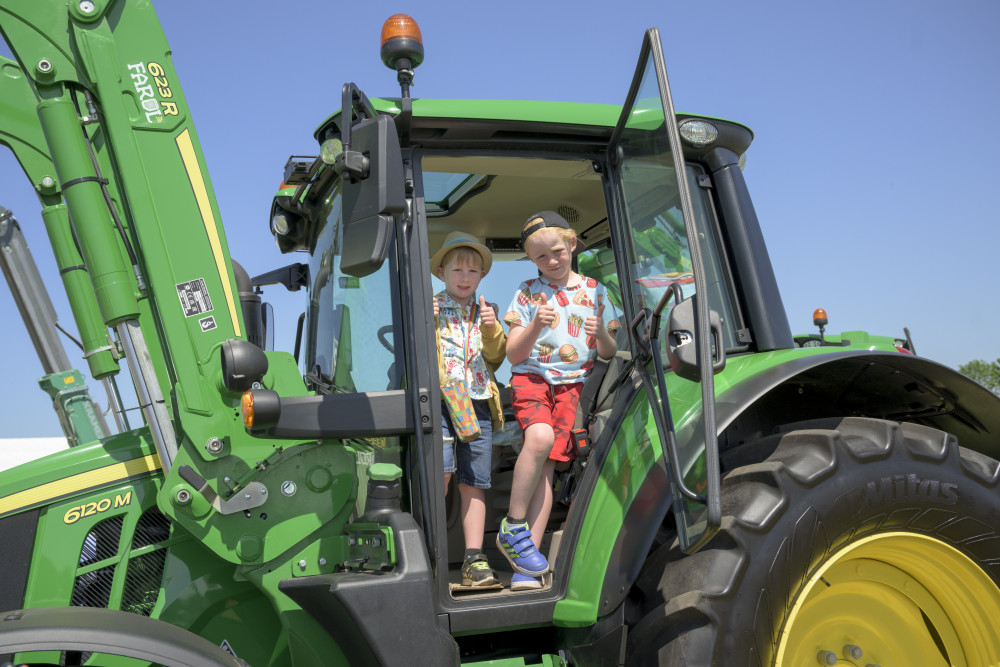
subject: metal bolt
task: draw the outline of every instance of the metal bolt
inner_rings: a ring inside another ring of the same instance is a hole
[[[267,491],[266,487],[260,489],[261,496],[262,495],[266,495],[267,493]]]
[[[83,13],[86,14],[92,13],[95,9],[94,3],[90,0],[81,0],[78,5],[79,10]]]
[[[307,561],[303,559],[298,562],[298,567],[299,565],[300,569],[305,569],[307,565]]]
[[[321,557],[318,562],[320,566],[325,566],[327,562],[327,560],[326,559]]]
[[[207,441],[205,446],[207,451],[211,454],[216,455],[222,452],[224,447],[224,444],[221,438],[216,437],[212,437]]]
[[[831,651],[820,651],[817,656],[817,660],[819,664],[824,665],[831,666],[837,663],[838,659],[835,653]]]
[[[49,60],[42,58],[44,59],[39,60],[36,66],[37,70],[42,73],[46,73],[52,70],[52,64]]]
[[[225,483],[229,483],[231,481],[231,477],[227,476],[223,478]]]
[[[190,501],[191,497],[190,492],[185,489],[179,489],[176,494],[176,498],[177,502],[182,504],[186,504]]]
[[[284,496],[289,497],[294,496],[297,490],[296,484],[293,481],[289,480],[282,483],[281,488],[281,492]]]
[[[41,186],[45,188],[53,187],[55,184],[55,180],[50,176],[44,176],[41,180]]]
[[[859,646],[855,645],[848,644],[843,647],[843,654],[845,658],[856,660],[860,659],[863,655],[863,650]]]
[[[246,493],[244,496],[245,499],[250,500],[252,496],[251,495],[250,493]]]

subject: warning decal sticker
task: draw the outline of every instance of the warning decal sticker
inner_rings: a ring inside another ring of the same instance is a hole
[[[214,310],[204,279],[200,278],[188,282],[177,284],[176,287],[182,308],[186,317],[191,317]]]

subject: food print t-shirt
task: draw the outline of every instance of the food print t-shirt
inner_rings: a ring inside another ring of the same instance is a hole
[[[551,384],[569,384],[583,381],[593,367],[596,356],[596,338],[584,334],[584,323],[587,317],[595,315],[600,305],[605,304],[603,319],[612,337],[620,327],[615,310],[606,294],[605,287],[592,278],[583,277],[577,285],[570,287],[557,286],[540,277],[521,282],[503,320],[509,326],[526,326],[531,323],[544,294],[548,304],[554,305],[555,321],[539,334],[531,354],[525,361],[512,366],[512,373],[531,373],[542,376]]]

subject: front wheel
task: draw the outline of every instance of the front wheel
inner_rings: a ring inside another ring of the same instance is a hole
[[[833,428],[795,431],[783,436],[768,460],[733,470],[722,482],[723,522],[719,533],[700,552],[686,557],[674,543],[651,556],[637,582],[631,600],[639,619],[629,631],[628,662],[637,665],[882,665],[967,666],[1000,664],[1000,635],[994,628],[1000,613],[1000,502],[997,461],[960,447],[954,437],[928,427],[848,417]]]

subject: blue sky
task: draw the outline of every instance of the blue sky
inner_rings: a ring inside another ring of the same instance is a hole
[[[745,171],[793,330],[812,333],[812,311],[822,306],[829,315],[828,333],[861,329],[896,336],[908,326],[919,354],[955,368],[973,359],[1000,358],[1000,318],[993,293],[1000,222],[991,201],[1000,180],[997,65],[1000,61],[1000,4],[989,1],[874,0],[676,3],[638,1],[613,5],[593,2],[475,3],[438,0],[398,6],[306,0],[285,3],[169,1],[157,7],[208,165],[233,255],[254,275],[296,260],[279,254],[267,229],[270,203],[288,155],[315,155],[311,132],[339,104],[341,84],[351,80],[372,96],[399,94],[395,77],[378,59],[381,23],[396,10],[412,14],[420,24],[427,52],[411,93],[416,97],[521,99],[621,103],[633,72],[644,28],[659,27],[677,110],[740,120],[755,132]],[[5,352],[0,387],[0,437],[52,436],[61,433],[47,396],[36,385],[42,371],[10,295],[0,286],[0,338]],[[62,326],[75,330],[41,223],[37,201],[10,153],[0,148],[0,205],[14,210],[52,294]],[[278,319],[294,322],[298,303],[274,296]],[[278,331],[277,346],[290,349],[291,333]],[[75,347],[66,342],[73,363],[86,367]],[[505,304],[509,294],[486,295]]]

